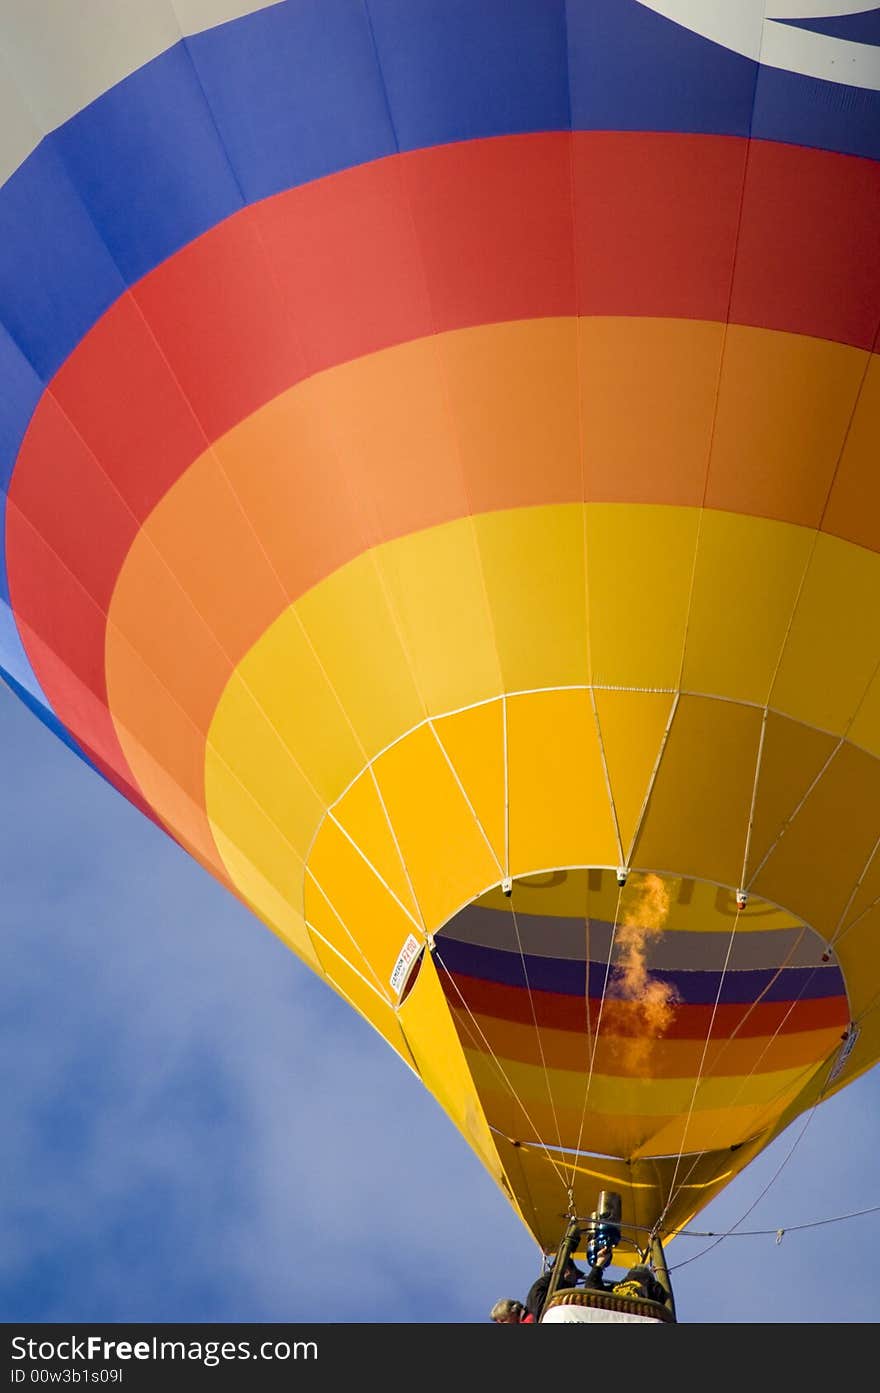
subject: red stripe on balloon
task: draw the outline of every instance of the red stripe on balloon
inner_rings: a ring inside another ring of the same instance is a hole
[[[664,1039],[705,1040],[711,1028],[712,1039],[764,1037],[847,1026],[849,1017],[846,999],[840,996],[787,1002],[760,1001],[753,1005],[738,1003],[676,1004],[669,1026],[663,1032]],[[462,999],[474,1014],[525,1025],[572,1032],[583,1037],[587,1029],[587,1004],[584,997],[513,987],[463,975],[442,973],[441,978],[449,1005],[461,1007]],[[607,1027],[607,1034],[635,1038],[645,1034],[644,1019],[637,1004],[614,1000],[614,1024]],[[590,998],[589,1017],[594,1029],[601,1005],[599,999]],[[632,1018],[632,1030],[622,1028],[628,1013]]]

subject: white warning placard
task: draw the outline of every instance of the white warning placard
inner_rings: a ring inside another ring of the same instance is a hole
[[[421,950],[422,945],[411,933],[406,940],[397,959],[390,978],[390,984],[396,995],[400,996],[408,978],[411,969]]]

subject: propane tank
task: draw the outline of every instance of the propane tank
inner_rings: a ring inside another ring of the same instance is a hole
[[[621,1199],[619,1193],[602,1190],[599,1194],[597,1207],[590,1216],[590,1223],[585,1232],[587,1240],[587,1257],[591,1266],[595,1265],[598,1255],[604,1248],[613,1249],[620,1241]]]

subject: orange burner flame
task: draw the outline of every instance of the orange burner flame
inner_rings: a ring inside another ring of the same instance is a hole
[[[616,931],[614,973],[609,989],[609,996],[620,1002],[633,1003],[626,1011],[614,1009],[614,1001],[608,1003],[609,1024],[618,1036],[628,1070],[634,1073],[647,1072],[655,1040],[663,1035],[673,1020],[679,995],[675,987],[651,976],[647,966],[647,952],[649,944],[662,935],[669,909],[670,891],[658,875],[648,874],[632,887],[635,902],[627,906]]]

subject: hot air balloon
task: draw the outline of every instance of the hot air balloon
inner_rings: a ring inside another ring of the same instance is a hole
[[[797,1116],[872,1067],[880,1054],[880,546],[880,373],[875,352],[880,314],[880,30],[875,6],[775,0],[707,7],[680,0],[183,0],[146,5],[9,0],[0,30],[0,477],[2,484],[0,672],[23,701],[105,779],[157,823],[382,1035],[437,1099],[545,1252],[585,1251],[610,1195],[626,1262],[668,1242]]]

